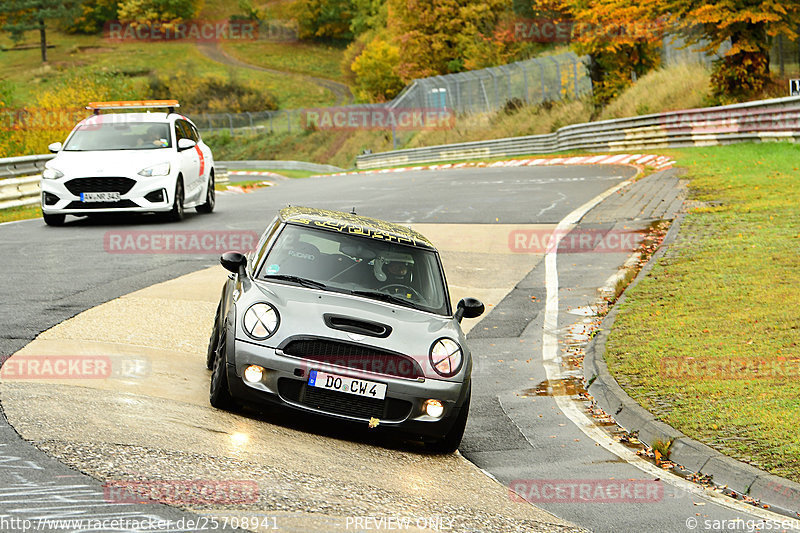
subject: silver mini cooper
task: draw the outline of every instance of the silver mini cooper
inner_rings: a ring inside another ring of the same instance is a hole
[[[424,236],[404,226],[346,213],[290,206],[280,211],[250,255],[230,251],[221,257],[221,263],[231,273],[224,286],[208,348],[207,366],[211,370],[210,403],[217,408],[230,408],[243,403],[270,404],[344,420],[399,430],[410,437],[422,440],[431,450],[448,453],[456,450],[462,438],[469,411],[472,361],[460,323],[463,318],[476,318],[484,312],[483,303],[473,298],[462,299],[453,311],[438,251]]]

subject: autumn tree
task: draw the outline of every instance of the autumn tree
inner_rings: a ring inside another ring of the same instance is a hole
[[[617,96],[636,79],[660,64],[660,51],[664,30],[663,20],[651,8],[650,3],[658,0],[646,0],[636,3],[625,0],[533,0],[532,9],[538,17],[552,17],[556,20],[571,22],[571,45],[577,53],[589,55],[589,73],[592,80],[594,98],[597,105],[604,105]]]
[[[353,0],[299,0],[296,6],[296,15],[299,26],[299,35],[301,39],[328,40],[351,40],[353,36],[351,25],[355,9]]]
[[[193,18],[199,7],[199,0],[121,0],[118,4],[118,15],[121,22],[145,25],[152,25],[162,23],[174,23]]]
[[[67,28],[67,31],[74,33],[81,33],[92,34],[102,30],[105,24],[118,19],[118,0],[94,0],[91,2],[85,2],[80,6],[80,10],[76,17]]]
[[[357,95],[360,99],[365,101],[382,102],[390,100],[400,92],[404,86],[403,82],[395,71],[397,66],[400,62],[400,51],[399,47],[380,38],[376,37],[367,45],[363,51],[353,62],[351,68],[356,76],[356,83]]]
[[[21,40],[25,32],[38,29],[42,61],[47,63],[47,42],[46,21],[64,21],[72,19],[79,11],[79,1],[61,0],[4,0],[0,5],[0,15],[3,21],[2,30],[10,33],[13,40],[17,41]]]
[[[797,1],[775,0],[719,0],[712,2],[701,0],[664,0],[653,3],[652,10],[658,15],[669,15],[674,19],[676,27],[687,37],[690,43],[706,42],[703,50],[715,53],[724,42],[732,46],[714,65],[712,75],[712,87],[714,95],[722,101],[737,101],[759,93],[769,80],[769,52],[771,38],[782,34],[793,40],[798,37],[797,29],[800,24],[800,5]]]
[[[388,27],[390,32],[397,37],[401,60],[397,73],[406,83],[412,79],[463,71],[466,67],[466,53],[472,44],[492,34],[499,17],[511,7],[510,0],[388,0]]]

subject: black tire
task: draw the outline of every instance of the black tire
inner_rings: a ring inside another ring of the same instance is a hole
[[[468,417],[471,394],[471,388],[454,424],[447,434],[439,440],[426,442],[425,445],[427,449],[435,453],[446,454],[454,453],[460,444],[464,433]]]
[[[209,177],[209,183],[208,183],[206,199],[205,203],[200,205],[195,208],[198,213],[204,214],[208,214],[214,211],[215,204],[215,180],[213,170],[212,170]]]
[[[207,354],[206,366],[208,370],[213,370],[215,356],[218,344],[217,343],[219,336],[218,334],[219,330],[219,317],[220,307],[219,304],[215,315],[215,319],[208,345]]]
[[[185,212],[184,209],[184,200],[185,194],[182,179],[179,177],[177,181],[172,209],[168,215],[168,220],[175,222],[181,221],[184,217]]]
[[[50,226],[62,226],[65,222],[65,214],[47,214],[43,213],[43,219],[46,224]]]
[[[210,387],[209,399],[212,406],[219,409],[231,410],[236,406],[230,393],[227,375],[227,364],[225,336],[223,334],[219,340],[214,359]]]

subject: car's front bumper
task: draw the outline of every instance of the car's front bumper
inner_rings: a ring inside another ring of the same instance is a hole
[[[46,214],[64,214],[83,215],[95,213],[132,212],[165,212],[171,210],[174,199],[176,176],[171,175],[147,177],[135,175],[124,175],[109,177],[65,177],[57,179],[41,179],[42,195],[41,199],[42,211]],[[85,202],[81,200],[81,192],[118,192],[120,196],[119,201],[101,202]]]
[[[234,357],[230,357],[228,368],[228,380],[231,393],[239,401],[283,406],[293,409],[357,423],[369,423],[371,419],[378,418],[380,427],[397,429],[417,437],[436,439],[443,437],[453,426],[467,397],[470,383],[426,378],[415,380],[370,373],[284,355],[276,350],[236,339]],[[341,376],[352,377],[387,384],[386,400],[370,402],[359,396],[312,387],[307,384],[310,370],[316,370]],[[439,418],[434,418],[424,413],[422,404],[429,399],[438,399],[444,404],[444,414]],[[254,384],[243,380],[244,369],[250,365],[257,365],[266,369],[262,380]]]

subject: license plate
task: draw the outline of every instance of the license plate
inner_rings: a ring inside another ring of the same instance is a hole
[[[340,376],[312,370],[309,376],[308,386],[326,389],[369,398],[384,399],[388,385],[380,383],[359,379]]]
[[[93,193],[80,193],[81,202],[116,202],[120,200],[120,193],[116,192],[97,192]]]

